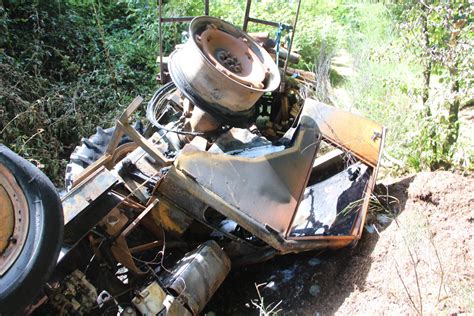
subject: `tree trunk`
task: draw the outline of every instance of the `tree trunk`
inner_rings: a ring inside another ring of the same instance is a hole
[[[451,89],[451,93],[454,97],[452,102],[449,103],[449,106],[447,135],[442,147],[444,155],[450,155],[451,148],[456,142],[458,138],[459,132],[459,119],[460,99],[458,95],[459,89],[459,81],[457,77],[457,71],[456,66],[449,70],[450,75],[452,82]]]
[[[430,81],[431,77],[432,63],[430,53],[430,40],[428,28],[427,10],[427,6],[421,3],[421,27],[423,42],[423,75],[424,81],[422,95],[422,102],[424,110],[426,116],[431,116],[431,112],[430,107],[427,103],[429,96]]]

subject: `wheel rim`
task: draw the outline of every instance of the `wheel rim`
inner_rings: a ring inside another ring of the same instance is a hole
[[[0,221],[1,225],[0,234],[0,276],[4,275],[17,259],[25,243],[27,237],[29,225],[29,213],[28,204],[24,194],[10,171],[5,166],[0,164]]]
[[[247,34],[228,23],[219,19],[206,16],[193,18],[189,28],[190,38],[183,46],[172,53],[168,64],[170,76],[177,87],[194,105],[207,112],[225,124],[236,126],[245,126],[254,112],[253,106],[264,93],[273,91],[280,86],[281,79],[279,70],[269,53]]]
[[[264,81],[268,71],[263,63],[244,41],[220,30],[213,28],[209,28],[202,33],[200,41],[203,51],[207,58],[215,65],[217,69],[233,79],[245,85],[258,89],[264,89]]]

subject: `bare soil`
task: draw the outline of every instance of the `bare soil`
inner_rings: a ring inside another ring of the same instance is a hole
[[[388,194],[397,198],[399,202],[393,205],[390,214],[384,211],[370,216],[362,239],[355,248],[321,253],[312,252],[303,254],[282,256],[261,264],[233,270],[207,307],[205,315],[258,315],[260,311],[251,301],[268,310],[281,301],[277,309],[280,315],[385,314],[437,314],[474,313],[474,228],[474,177],[443,171],[418,174],[401,179],[387,180],[377,186],[379,194]],[[256,288],[258,284],[262,298],[258,298]]]

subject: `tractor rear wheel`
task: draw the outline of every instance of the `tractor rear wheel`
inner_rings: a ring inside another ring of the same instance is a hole
[[[88,138],[83,138],[81,145],[76,147],[70,157],[70,161],[67,165],[65,175],[65,185],[66,191],[70,191],[72,189],[73,183],[82,172],[86,168],[97,160],[105,153],[113,135],[115,127],[104,129],[99,126],[96,130],[96,133]],[[116,150],[113,158],[113,162],[117,162],[120,160],[137,147],[127,136],[123,136]],[[143,127],[140,121],[133,126],[139,133],[143,134]]]

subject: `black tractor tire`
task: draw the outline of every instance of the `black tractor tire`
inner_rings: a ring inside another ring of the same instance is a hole
[[[104,129],[100,126],[96,128],[96,133],[88,138],[82,138],[81,145],[76,147],[70,156],[70,160],[66,167],[65,178],[65,187],[66,191],[70,191],[74,181],[82,171],[101,157],[105,153],[113,135],[115,127]],[[143,125],[139,121],[133,126],[139,133],[143,134]],[[119,146],[123,145],[132,141],[129,137],[123,136],[119,144]]]
[[[5,167],[8,173],[14,178],[25,197],[28,207],[28,213],[29,223],[27,231],[27,236],[22,246],[21,252],[13,263],[0,279],[0,315],[13,315],[20,312],[28,304],[33,300],[55,269],[63,238],[64,223],[62,205],[56,190],[50,180],[37,168],[29,162],[11,151],[5,146],[0,143],[0,166]],[[0,222],[0,229],[3,224]]]

